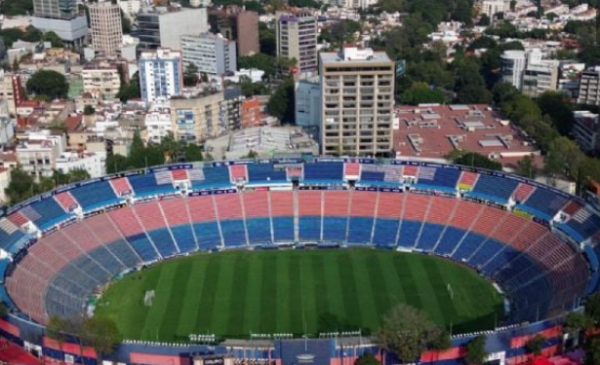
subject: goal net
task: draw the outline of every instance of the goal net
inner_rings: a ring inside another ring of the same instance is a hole
[[[146,291],[144,299],[144,305],[148,307],[150,307],[152,306],[152,302],[155,295],[155,291],[153,290],[148,290],[150,291]]]

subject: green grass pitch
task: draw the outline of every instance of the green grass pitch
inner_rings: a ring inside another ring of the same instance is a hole
[[[403,302],[426,311],[431,319],[456,333],[461,332],[491,329],[502,316],[502,298],[489,282],[470,269],[442,259],[423,255],[368,249],[261,251],[242,251],[213,254],[198,254],[157,264],[139,272],[127,276],[110,286],[98,303],[95,314],[109,316],[115,320],[126,339],[132,339],[173,342],[187,342],[189,334],[211,333],[221,337],[247,338],[252,333],[270,334],[277,333],[303,334],[316,335],[320,332],[361,330],[365,333],[376,330],[383,315],[394,305]],[[144,304],[145,292],[155,289],[155,296],[150,307]],[[452,289],[452,296],[448,288],[448,283]]]

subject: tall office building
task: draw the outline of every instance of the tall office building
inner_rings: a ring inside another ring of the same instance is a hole
[[[194,64],[197,68],[199,72],[205,73],[211,76],[221,76],[229,72],[234,72],[237,70],[236,53],[236,47],[235,42],[227,39],[220,35],[209,33],[196,35],[184,35],[181,39],[181,45],[184,65]]]
[[[393,146],[393,133],[392,129],[394,96],[395,63],[383,52],[375,52],[371,49],[358,49],[354,47],[345,47],[341,53],[320,52],[320,69],[322,104],[321,111],[322,115],[321,144],[323,154],[342,154],[360,156],[376,156],[390,153]]]
[[[193,9],[175,9],[160,7],[152,10],[139,13],[137,17],[139,48],[145,50],[160,48],[167,48],[178,51],[181,51],[181,36],[188,34],[198,34],[208,32],[207,12],[205,8]]]
[[[260,53],[259,34],[259,20],[258,13],[253,11],[248,11],[236,6],[230,6],[223,10],[210,10],[208,17],[211,32],[221,34],[229,40],[236,41],[237,45],[237,54],[240,56],[247,56]]]
[[[34,16],[32,19],[32,25],[42,31],[47,32],[51,31],[56,33],[67,45],[78,47],[83,45],[83,42],[88,33],[87,20],[85,16],[78,11],[77,5],[75,0],[33,0],[34,10]]]
[[[600,106],[600,66],[596,66],[585,71],[581,74],[579,90],[578,102],[579,104],[598,105]]]
[[[516,88],[520,90],[522,87],[522,76],[525,69],[527,63],[527,59],[525,51],[519,50],[509,50],[504,52],[501,56],[502,78],[503,82],[512,84]]]
[[[277,56],[296,60],[300,71],[304,73],[307,72],[313,72],[317,70],[317,20],[310,12],[304,11],[298,11],[294,12],[277,12],[276,17],[276,28]]]
[[[122,46],[123,39],[123,35],[120,11],[119,5],[108,2],[102,2],[89,5],[90,23],[92,42],[95,51],[100,52],[107,56],[114,56],[119,54]]]
[[[161,98],[169,98],[173,96],[180,95],[183,87],[183,70],[181,53],[165,49],[158,49],[154,51],[141,52],[139,63],[139,75],[141,94],[143,100],[147,102],[151,102]]]

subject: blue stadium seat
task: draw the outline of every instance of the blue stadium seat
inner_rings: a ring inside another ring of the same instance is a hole
[[[197,250],[194,234],[190,225],[189,224],[179,225],[180,226],[171,227],[171,231],[179,248],[182,253],[192,252]]]
[[[323,239],[324,241],[340,243],[345,243],[346,239],[347,223],[348,221],[346,217],[324,217],[323,222]]]
[[[495,255],[501,251],[505,246],[495,240],[490,238],[476,251],[468,261],[469,265],[474,267],[478,267],[486,263]]]
[[[376,181],[381,182],[385,181],[385,172],[381,171],[361,171],[360,180],[361,181]]]
[[[273,164],[269,163],[254,163],[247,165],[249,181],[250,183],[257,182],[287,182],[286,173],[285,169],[280,170],[276,171]]]
[[[225,220],[220,222],[225,247],[238,247],[247,245],[245,228],[242,220]]]
[[[396,238],[398,230],[399,221],[395,219],[386,219],[380,218],[375,220],[375,230],[373,236],[373,245],[384,247],[396,247]]]
[[[275,242],[292,242],[295,240],[294,233],[294,219],[291,217],[272,217],[273,225],[273,230],[274,238]]]
[[[550,190],[541,188],[538,187],[531,195],[524,204],[518,207],[535,215],[538,215],[547,220],[551,220],[557,212],[565,206],[568,200],[568,199]]]
[[[354,244],[369,245],[371,242],[371,235],[373,230],[374,224],[374,218],[358,217],[351,217],[350,220],[347,240],[348,244]]]
[[[271,223],[269,218],[253,218],[249,219],[246,219],[246,223],[248,231],[248,237],[250,245],[263,244],[267,244],[272,243],[271,232]]]
[[[104,246],[110,251],[117,257],[118,257],[123,264],[128,268],[132,268],[136,266],[140,263],[140,259],[136,252],[129,243],[124,240],[119,240]]]
[[[490,175],[481,174],[472,192],[468,193],[470,195],[481,198],[495,200],[503,203],[507,202],[518,185],[517,181]]]
[[[304,180],[313,180],[325,182],[339,182],[343,181],[344,165],[342,162],[322,162],[318,163],[306,163],[304,166]]]
[[[437,224],[429,223],[425,223],[422,229],[417,243],[416,248],[429,252],[435,247],[444,229],[444,226]]]
[[[31,220],[42,230],[50,227],[69,217],[71,214],[65,212],[59,204],[52,198],[47,198],[32,204],[29,206],[40,216],[35,219]]]
[[[105,246],[100,246],[87,253],[90,257],[102,267],[113,275],[114,275],[124,270],[126,267],[121,264],[115,257]]]
[[[99,283],[103,283],[109,280],[112,276],[110,272],[108,272],[89,256],[85,255],[82,255],[69,263],[69,266],[72,266],[81,271],[85,273],[89,276],[94,279]]]
[[[175,255],[178,253],[177,249],[169,231],[166,227],[146,232],[151,237],[152,241],[162,257],[165,258]]]
[[[162,194],[175,191],[176,190],[172,184],[158,184],[154,173],[147,173],[149,174],[134,175],[128,177],[129,182],[132,187],[134,191],[136,196],[144,196],[149,195]]]
[[[442,236],[436,248],[435,249],[435,253],[442,255],[447,255],[451,254],[462,239],[465,235],[465,231],[454,227],[448,226]]]
[[[107,181],[98,181],[96,182],[81,186],[70,190],[71,195],[76,199],[81,207],[85,210],[91,210],[102,206],[117,203],[122,199],[117,198],[109,182]]]
[[[193,225],[199,245],[201,250],[209,250],[217,248],[222,246],[221,236],[217,222],[211,221],[213,222],[196,223]]]
[[[426,186],[448,188],[446,189],[454,190],[461,175],[461,171],[457,169],[451,168],[431,168],[435,172],[432,174],[422,175],[420,170],[418,180],[418,185],[422,185]]]
[[[497,270],[514,260],[521,254],[521,252],[509,246],[505,246],[503,250],[496,255],[486,264],[480,269],[488,276],[492,276],[495,272]]]
[[[600,216],[594,213],[582,222],[580,222],[575,219],[570,219],[567,223],[568,226],[573,229],[580,234],[581,238],[586,239],[596,234],[600,229]]]
[[[12,234],[9,234],[1,228],[0,229],[0,248],[1,248],[7,251],[12,252],[11,248],[15,244],[20,240],[25,238],[25,234],[19,230],[14,231]]]
[[[321,217],[299,217],[299,239],[306,241],[320,241],[321,227]]]
[[[407,247],[414,247],[418,238],[419,233],[423,222],[412,221],[408,220],[403,220],[401,224],[399,237],[398,240],[398,246]]]
[[[464,237],[462,242],[460,242],[460,246],[453,252],[452,257],[457,260],[464,260],[470,257],[475,251],[487,238],[477,233],[470,232]]]
[[[131,245],[142,259],[146,262],[156,260],[159,258],[158,254],[154,248],[152,244],[144,233],[143,233],[132,236],[126,238]]]
[[[198,181],[193,181],[193,187],[225,187],[232,186],[230,178],[228,166],[220,166],[216,167],[204,167],[203,170],[204,176],[204,180]]]

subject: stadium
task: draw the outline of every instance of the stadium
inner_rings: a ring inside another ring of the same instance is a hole
[[[7,320],[0,321],[0,333],[14,343],[51,360],[97,364],[97,355],[92,349],[79,349],[75,340],[66,347],[47,337],[43,327],[52,316],[70,317],[97,312],[114,318],[126,340],[108,360],[131,364],[189,364],[199,358],[223,362],[272,364],[343,364],[368,350],[389,359],[385,363],[395,363],[391,354],[383,354],[371,343],[369,335],[379,327],[381,317],[391,306],[403,302],[422,309],[453,334],[451,351],[424,353],[419,363],[460,364],[465,344],[478,333],[486,333],[494,364],[515,364],[524,356],[524,343],[535,334],[544,334],[547,354],[557,350],[561,340],[561,315],[579,307],[582,299],[597,290],[600,215],[579,198],[520,177],[461,166],[390,160],[315,158],[311,156],[287,156],[281,159],[170,165],[129,172],[62,187],[8,209],[0,220],[1,276],[0,297],[12,310]]]

